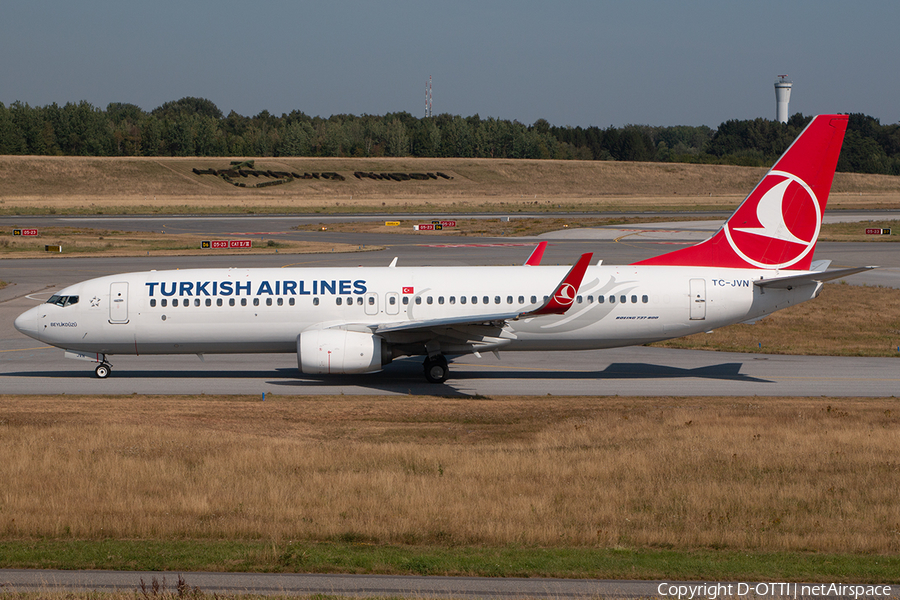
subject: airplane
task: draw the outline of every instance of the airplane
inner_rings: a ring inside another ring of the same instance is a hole
[[[546,242],[541,242],[522,266],[401,267],[395,258],[387,267],[196,269],[128,273],[100,277],[69,286],[16,318],[14,327],[23,334],[65,350],[66,357],[99,363],[94,374],[102,380],[111,373],[110,355],[249,353],[296,353],[301,374],[340,374],[373,373],[400,356],[424,356],[425,378],[432,383],[442,383],[450,376],[447,357],[484,352],[600,349],[650,343],[759,319],[773,312],[818,297],[824,282],[876,267],[862,267],[827,270],[830,261],[812,260],[848,119],[847,115],[817,115],[716,233],[700,243],[627,265],[591,264],[592,253],[583,254],[572,267],[540,265]]]

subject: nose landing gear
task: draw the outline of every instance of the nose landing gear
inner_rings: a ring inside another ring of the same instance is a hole
[[[110,375],[111,371],[111,365],[105,362],[104,362],[96,367],[95,372],[96,377],[100,379],[105,379]]]

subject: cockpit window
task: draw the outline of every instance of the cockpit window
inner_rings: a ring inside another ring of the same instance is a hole
[[[47,303],[54,304],[61,307],[71,306],[69,305],[77,304],[79,300],[79,296],[75,295],[70,296],[54,295],[48,299]]]

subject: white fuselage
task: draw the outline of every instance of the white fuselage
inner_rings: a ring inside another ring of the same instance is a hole
[[[78,302],[64,306],[44,302],[16,319],[17,329],[46,343],[76,352],[110,354],[142,354],[296,352],[298,335],[307,330],[334,327],[356,331],[371,331],[377,325],[472,315],[487,315],[535,309],[566,273],[566,266],[520,266],[510,267],[370,267],[323,269],[208,269],[142,272],[107,276],[72,285],[57,294],[61,297],[78,297]],[[578,290],[576,300],[566,314],[524,318],[454,332],[453,326],[443,327],[438,335],[442,353],[457,354],[482,350],[554,350],[610,348],[678,337],[756,318],[814,297],[821,285],[808,284],[790,290],[756,287],[752,280],[801,273],[710,267],[625,266],[589,266]],[[398,331],[379,336],[396,349],[394,355],[423,353],[428,337],[419,332]]]

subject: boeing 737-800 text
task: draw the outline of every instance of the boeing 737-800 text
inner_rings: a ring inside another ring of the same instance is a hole
[[[590,265],[592,254],[584,254],[572,268],[539,265],[545,241],[521,267],[403,267],[395,265],[373,268],[197,269],[120,274],[93,279],[67,287],[15,319],[15,327],[24,334],[66,350],[66,356],[97,362],[96,375],[102,378],[110,374],[109,356],[118,354],[297,353],[299,370],[307,374],[373,373],[397,357],[423,355],[426,379],[440,383],[448,377],[447,356],[488,351],[597,349],[649,343],[752,320],[818,296],[824,282],[873,267],[826,271],[829,261],[811,261],[848,119],[841,115],[816,116],[716,234],[699,244],[625,266]]]

